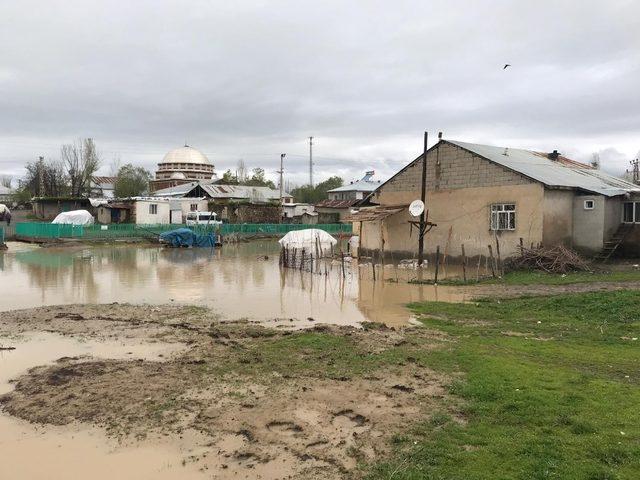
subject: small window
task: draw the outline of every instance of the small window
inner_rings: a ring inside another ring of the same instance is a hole
[[[158,205],[156,204],[150,204],[149,207],[149,214],[154,215],[158,214],[157,213],[157,209]]]
[[[490,225],[490,229],[495,231],[510,230],[515,230],[516,226],[516,208],[515,204],[491,204]]]
[[[594,208],[594,200],[585,200],[584,203],[584,209],[587,210],[593,210]]]
[[[198,204],[190,204],[190,211],[194,212],[198,210]]]
[[[633,223],[634,221],[634,202],[625,202],[623,208],[623,222],[628,223]]]

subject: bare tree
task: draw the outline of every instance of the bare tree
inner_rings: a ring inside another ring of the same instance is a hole
[[[7,175],[3,175],[1,176],[0,177],[0,185],[4,186],[2,187],[11,188],[12,186],[12,176]]]
[[[72,144],[63,145],[61,149],[61,159],[65,167],[70,184],[70,195],[74,197],[80,197],[89,193],[91,179],[100,166],[101,160],[94,142],[90,137],[76,142]]]
[[[37,162],[28,162],[25,167],[27,173],[24,179],[19,182],[20,190],[28,192],[31,196],[40,197],[57,197],[66,195],[69,193],[64,165],[61,161],[45,161],[44,157],[40,157]]]
[[[247,169],[245,163],[243,159],[239,159],[237,164],[236,175],[236,179],[239,184],[243,184],[247,179]]]
[[[592,155],[592,157],[590,163],[591,166],[596,169],[600,169],[601,164],[599,152],[594,152]]]
[[[110,171],[110,176],[115,177],[117,176],[120,169],[122,165],[121,164],[121,159],[119,154],[116,154],[113,158],[111,162],[109,167]]]

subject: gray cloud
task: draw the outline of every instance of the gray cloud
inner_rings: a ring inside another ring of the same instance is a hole
[[[316,179],[338,174],[352,180],[371,167],[386,177],[420,153],[422,130],[445,131],[445,137],[543,150],[556,148],[580,160],[588,160],[593,152],[614,151],[629,160],[640,148],[640,97],[637,86],[640,70],[640,4],[632,1],[610,1],[605,8],[596,1],[479,2],[467,1],[397,1],[311,2],[287,0],[274,2],[170,1],[100,2],[90,1],[4,2],[0,10],[0,173],[21,174],[23,164],[42,154],[54,158],[61,144],[82,136],[93,136],[108,160],[114,156],[153,168],[166,151],[186,141],[208,154],[219,170],[233,167],[240,157],[251,167],[263,166],[273,178],[281,152],[287,152],[287,176],[296,183],[306,181],[307,136],[316,137]],[[603,167],[618,172],[627,167],[623,160],[607,161],[602,153]],[[503,72],[503,63],[514,65]]]

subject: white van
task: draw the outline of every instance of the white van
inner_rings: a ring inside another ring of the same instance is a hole
[[[186,217],[186,225],[218,225],[223,222],[216,220],[217,214],[214,212],[203,212],[197,211],[195,212],[189,212]]]

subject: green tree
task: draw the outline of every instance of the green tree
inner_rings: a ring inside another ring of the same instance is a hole
[[[332,189],[337,188],[343,185],[343,179],[337,176],[333,176],[313,187],[306,185],[293,189],[290,193],[294,196],[294,200],[297,202],[314,204],[326,199],[328,195],[327,192]]]
[[[232,185],[237,185],[238,183],[237,176],[229,169],[224,172],[224,173],[220,181],[221,184]]]
[[[151,180],[152,176],[150,172],[142,167],[135,167],[131,164],[126,164],[118,170],[114,187],[116,197],[123,198],[138,196],[142,195],[148,191],[149,180]]]
[[[266,186],[275,189],[275,185],[272,181],[265,178],[265,173],[264,169],[257,167],[252,170],[252,176],[246,181],[242,184],[249,186]]]

